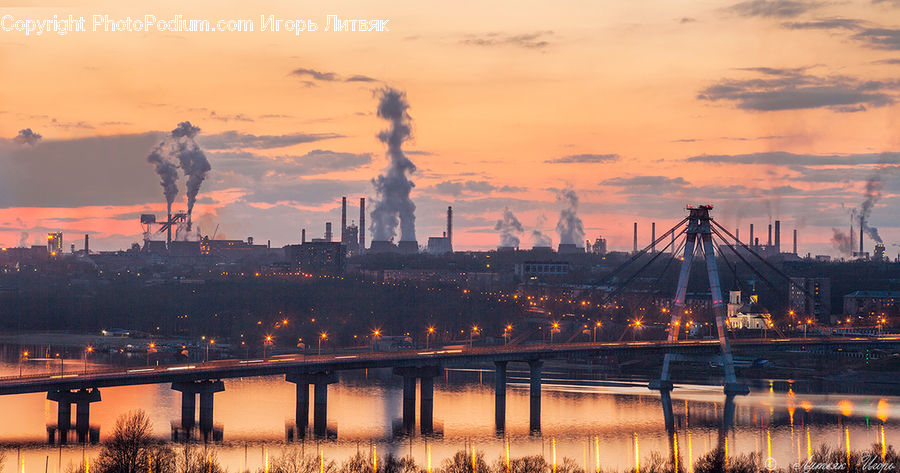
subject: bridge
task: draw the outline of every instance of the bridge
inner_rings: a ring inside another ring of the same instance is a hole
[[[101,400],[100,388],[135,385],[171,383],[171,388],[182,393],[181,429],[189,434],[196,425],[196,401],[199,394],[199,428],[202,433],[212,432],[214,394],[225,390],[222,379],[283,375],[287,382],[296,383],[296,432],[299,437],[305,436],[309,425],[310,386],[313,386],[313,433],[318,437],[326,436],[328,385],[338,381],[337,373],[346,370],[389,368],[403,379],[402,425],[405,432],[412,435],[415,427],[416,384],[419,384],[421,435],[433,434],[433,381],[447,367],[494,363],[495,369],[495,424],[499,433],[505,428],[507,363],[528,363],[530,371],[530,430],[540,432],[541,416],[541,374],[544,361],[556,359],[584,359],[601,356],[631,354],[707,359],[721,350],[719,339],[677,340],[576,343],[422,350],[382,353],[353,353],[310,356],[292,355],[260,359],[224,360],[201,363],[126,369],[58,372],[18,377],[0,378],[0,395],[46,392],[48,399],[57,402],[58,414],[56,430],[62,443],[72,428],[71,417],[72,404],[76,405],[76,422],[74,429],[81,442],[88,435],[90,404]],[[735,350],[785,351],[789,350],[900,349],[900,334],[877,337],[844,337],[753,339],[732,339],[731,344]],[[668,397],[668,390],[663,389],[663,396]]]

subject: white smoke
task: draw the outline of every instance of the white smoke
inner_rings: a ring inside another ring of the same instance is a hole
[[[411,135],[410,117],[407,111],[409,107],[404,93],[391,88],[380,89],[380,100],[377,112],[378,116],[390,121],[390,128],[379,133],[378,138],[388,145],[387,155],[390,161],[389,165],[385,172],[372,181],[377,195],[371,215],[372,221],[371,228],[373,241],[391,241],[396,234],[396,227],[400,224],[401,234],[400,241],[415,241],[415,205],[410,198],[410,193],[415,184],[408,179],[407,174],[415,172],[416,167],[406,156],[402,149],[402,145]]]
[[[556,230],[560,239],[560,244],[570,244],[581,245],[585,240],[585,234],[582,221],[577,215],[579,199],[575,191],[569,188],[559,191],[557,195],[557,201],[566,205],[560,212],[560,216],[556,226]]]
[[[520,243],[518,235],[524,232],[523,226],[509,208],[505,207],[501,219],[497,220],[494,229],[500,232],[500,247],[518,247]]]

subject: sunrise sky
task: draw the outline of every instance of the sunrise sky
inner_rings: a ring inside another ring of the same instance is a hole
[[[649,222],[656,221],[660,232],[683,217],[685,203],[711,203],[717,220],[746,236],[751,222],[760,236],[773,219],[783,220],[783,245],[790,246],[790,231],[799,228],[801,253],[840,255],[832,243],[833,227],[847,232],[850,210],[864,202],[867,181],[877,195],[870,222],[879,229],[892,258],[900,241],[900,173],[900,5],[898,1],[537,1],[143,2],[144,6],[122,6],[122,2],[29,2],[0,0],[0,15],[41,19],[55,14],[172,17],[256,20],[262,15],[317,20],[321,30],[307,33],[143,32],[25,36],[24,32],[0,31],[0,138],[0,245],[45,244],[47,231],[64,231],[66,248],[91,233],[93,249],[119,249],[141,240],[140,213],[164,213],[165,203],[159,181],[146,157],[163,135],[185,120],[203,129],[198,139],[213,168],[200,191],[195,217],[205,235],[219,227],[217,238],[271,240],[274,247],[298,242],[301,227],[312,237],[322,236],[325,220],[340,224],[340,196],[351,201],[350,218],[356,221],[358,197],[377,198],[371,180],[386,167],[385,146],[375,137],[388,123],[376,116],[377,90],[388,85],[406,93],[413,125],[413,140],[404,147],[419,170],[412,175],[419,244],[442,233],[446,206],[454,206],[454,249],[488,249],[498,245],[495,223],[507,205],[524,225],[520,247],[531,248],[534,227],[560,241],[554,230],[562,206],[556,192],[569,186],[577,192],[587,238],[607,237],[611,249],[631,250],[632,221],[640,222],[641,243],[649,243]],[[389,19],[389,32],[323,32],[327,13],[346,18]],[[16,136],[27,127],[43,137],[35,141]],[[185,207],[183,179],[175,208]]]

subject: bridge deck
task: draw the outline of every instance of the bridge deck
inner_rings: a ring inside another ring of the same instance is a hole
[[[573,343],[546,345],[482,347],[459,349],[414,350],[401,352],[342,354],[311,356],[298,354],[264,359],[228,360],[154,367],[46,374],[0,378],[0,395],[134,385],[195,381],[199,380],[278,375],[294,372],[314,372],[435,365],[446,366],[458,366],[475,362],[524,361],[632,353],[661,354],[666,352],[703,354],[718,352],[719,342],[713,338],[704,340]],[[890,335],[878,337],[841,337],[762,339],[731,339],[732,347],[737,350],[763,347],[767,349],[776,350],[811,348],[900,348],[900,335]]]

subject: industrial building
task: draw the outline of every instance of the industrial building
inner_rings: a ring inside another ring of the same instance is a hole
[[[317,241],[309,242],[298,245],[288,245],[284,247],[285,255],[290,266],[304,273],[337,275],[343,273],[346,266],[346,247],[340,242],[332,242]]]

